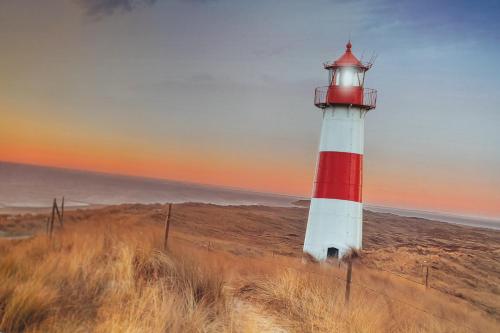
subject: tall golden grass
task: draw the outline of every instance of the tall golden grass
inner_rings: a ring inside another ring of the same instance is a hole
[[[296,258],[274,257],[249,258],[222,252],[202,250],[176,243],[168,252],[161,251],[161,228],[155,225],[123,223],[101,223],[94,221],[70,224],[50,240],[42,235],[28,240],[0,242],[0,332],[273,332],[469,332],[468,328],[445,321],[391,301],[391,296],[413,298],[416,293],[422,298],[419,304],[459,322],[469,314],[468,309],[458,305],[449,305],[446,299],[401,285],[380,276],[371,278],[369,273],[364,274],[365,282],[387,291],[386,298],[355,287],[348,307],[344,303],[343,282],[328,275],[334,273],[332,268],[310,263],[305,264]],[[489,322],[477,320],[476,330],[484,332],[494,329]]]
[[[157,250],[156,234],[144,228],[132,227],[125,231],[116,225],[87,224],[73,227],[57,235],[51,243],[46,237],[37,237],[31,240],[8,244],[4,242],[0,248],[0,330],[8,332],[157,332],[225,332],[231,325],[231,314],[223,276],[212,266],[203,265],[189,256],[179,256],[169,255]]]

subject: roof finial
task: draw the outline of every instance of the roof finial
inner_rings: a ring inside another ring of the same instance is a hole
[[[346,49],[348,50],[345,50],[350,52],[352,45],[350,40],[349,38],[347,45],[346,43]]]

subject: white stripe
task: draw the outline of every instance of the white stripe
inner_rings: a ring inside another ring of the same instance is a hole
[[[362,248],[362,203],[357,202],[333,199],[312,198],[311,201],[304,245],[304,251],[312,255],[318,260],[326,260],[328,248],[334,247],[339,250],[340,257],[346,253],[350,247],[358,249]]]
[[[337,106],[324,109],[319,151],[332,151],[347,152],[363,154],[364,148],[364,117],[367,112],[357,107]]]

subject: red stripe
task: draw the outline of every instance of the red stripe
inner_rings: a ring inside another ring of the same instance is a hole
[[[363,155],[353,153],[326,151],[321,151],[319,157],[318,166],[313,194],[313,198],[325,198],[345,200],[360,202],[362,201],[362,167]]]

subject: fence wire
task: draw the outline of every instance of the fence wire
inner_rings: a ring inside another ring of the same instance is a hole
[[[470,331],[480,333],[480,332],[473,328],[463,323],[458,323],[448,318],[438,315],[420,307],[403,300],[399,298],[389,296],[387,293],[377,290],[360,282],[355,282],[351,280],[351,285],[357,286],[376,294],[409,307],[438,319],[448,322],[458,327],[466,328]],[[309,271],[302,271],[298,269],[289,266],[286,267],[299,273],[305,273],[312,274],[335,279],[344,283],[349,283],[346,279],[340,277],[334,274],[329,274],[317,272]],[[426,285],[415,281],[386,270],[381,270],[392,274],[399,277],[402,277],[411,282],[421,285]],[[440,292],[440,291],[434,288],[434,289]]]

